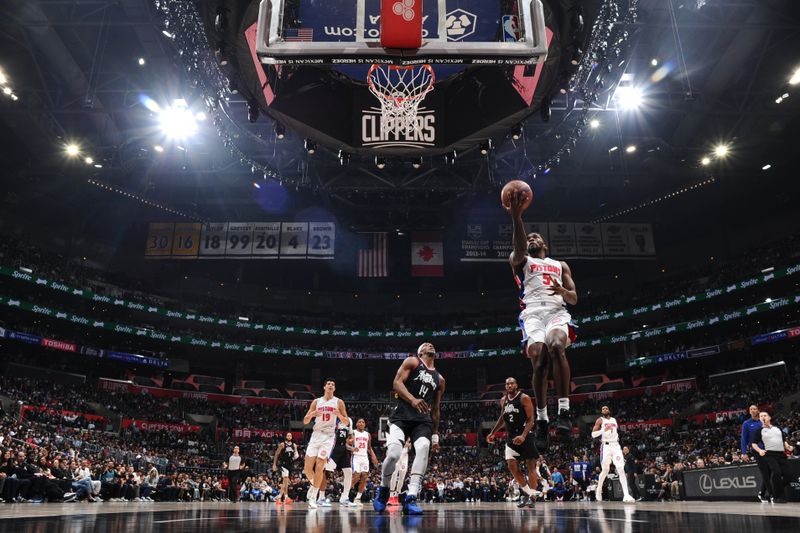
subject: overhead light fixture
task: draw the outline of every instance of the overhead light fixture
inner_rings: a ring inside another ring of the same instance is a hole
[[[714,153],[718,158],[722,158],[726,157],[729,153],[730,149],[727,145],[723,144],[719,144],[721,145],[717,145],[714,149]]]
[[[790,86],[791,85],[796,85],[800,84],[800,67],[798,67],[794,72],[791,77],[789,81]]]
[[[0,84],[6,84],[8,80],[4,73],[1,70],[0,72]]]
[[[84,160],[84,161],[87,165],[91,165],[95,162],[94,161],[92,157],[86,157]]]
[[[3,93],[7,95],[11,95],[13,92],[12,88],[7,86],[3,88]]]
[[[144,57],[139,57],[137,62],[139,66],[144,66],[146,63],[146,61]]]
[[[386,165],[386,160],[385,158],[380,156],[376,156],[375,159],[375,164],[378,169],[384,169]]]
[[[170,39],[174,39],[174,34],[165,29],[166,30],[162,30],[162,34],[168,38]]]
[[[98,163],[96,163],[95,165],[94,163],[94,168],[101,169],[103,168],[103,165]]]
[[[345,166],[349,165],[351,157],[351,154],[343,150],[340,150],[338,154],[339,161],[341,166]]]
[[[654,67],[658,66],[659,62],[657,58],[653,58],[651,61],[650,65]]]
[[[176,99],[171,107],[166,108],[159,113],[159,118],[161,130],[168,138],[175,139],[185,139],[196,133],[198,126],[194,115],[184,99]]]
[[[275,123],[274,121],[274,128],[275,134],[277,139],[282,140],[285,138],[285,126],[284,126],[280,123],[276,121]]]
[[[418,169],[422,167],[423,161],[422,157],[415,158],[417,159],[412,160],[412,166],[414,169]]]
[[[600,121],[597,119],[592,119],[589,124],[592,129],[598,129],[600,126]]]
[[[618,146],[612,146],[608,151],[609,153],[617,151],[619,149]]]
[[[765,299],[765,303],[771,303],[772,301],[772,299],[768,297]]]
[[[313,141],[309,139],[305,139],[304,142],[304,147],[308,154],[311,155],[315,154],[316,150],[316,143]]]
[[[626,147],[626,152],[628,153],[632,153],[636,152],[637,148],[636,145],[630,145]]]
[[[518,124],[512,128],[511,132],[511,136],[513,140],[518,140],[522,137],[523,133],[523,131],[522,124]]]
[[[164,152],[164,148],[160,145],[154,145],[154,149],[155,151],[160,153]]]
[[[260,114],[257,101],[255,99],[251,99],[247,101],[248,114],[247,112],[248,121],[251,123],[256,123]]]
[[[73,143],[72,143],[65,145],[65,151],[68,156],[73,157],[79,155],[80,149],[78,145]]]
[[[701,164],[704,166],[708,166],[711,162],[711,158],[707,156],[706,156],[701,159]]]
[[[770,164],[764,164],[766,165],[762,166],[762,170],[764,171],[768,170],[772,168],[772,165]]]
[[[620,109],[628,111],[638,109],[642,105],[644,98],[644,94],[641,88],[630,86],[619,86],[615,92],[614,97]]]
[[[207,115],[204,112],[200,111],[195,114],[195,116],[196,120],[200,121],[204,121],[207,119]]]
[[[493,144],[491,139],[488,139],[488,140],[480,145],[480,153],[485,156],[489,154],[492,148]]]

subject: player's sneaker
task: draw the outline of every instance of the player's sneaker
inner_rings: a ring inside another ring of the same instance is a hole
[[[517,505],[518,508],[525,508],[531,500],[527,495],[523,494],[520,497],[519,503]]]
[[[633,497],[629,496],[625,496],[622,501],[626,503],[635,503],[636,501]]]
[[[388,501],[388,505],[391,506],[398,506],[399,504],[398,497],[396,496],[391,496]]]
[[[351,504],[351,503],[348,498],[340,498],[339,503],[342,506],[350,506]]]
[[[390,492],[388,487],[379,486],[377,490],[375,498],[373,502],[373,506],[374,510],[380,513],[386,510]]]
[[[294,500],[290,498],[287,496],[284,501],[285,504],[289,504],[294,503]]]
[[[325,498],[317,501],[318,505],[324,507],[331,507],[331,503],[329,499],[327,498]]]
[[[311,509],[317,509],[318,506],[316,501],[315,499],[311,499],[307,501],[308,505],[308,508]]]
[[[546,452],[549,446],[549,422],[545,420],[537,420],[535,424],[534,435],[534,442],[537,449],[540,453]]]
[[[569,410],[563,410],[559,412],[559,413],[555,423],[556,431],[561,435],[570,435],[573,427],[571,418]]]
[[[406,496],[402,506],[402,510],[403,514],[408,515],[419,515],[423,514],[423,510],[418,506],[417,501],[417,496]]]
[[[602,502],[603,500],[602,494],[600,493],[596,493],[596,501],[598,502]]]

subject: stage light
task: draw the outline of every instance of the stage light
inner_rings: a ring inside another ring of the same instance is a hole
[[[316,143],[313,141],[309,139],[305,139],[304,142],[304,147],[308,154],[311,155],[315,154],[316,150]]]
[[[87,165],[91,165],[95,162],[94,161],[92,157],[86,157],[84,160],[84,161]]]
[[[13,91],[10,86],[9,88],[8,86],[3,88],[3,93],[7,95],[11,95],[13,92]]]
[[[600,126],[600,121],[597,119],[592,119],[589,124],[592,129],[598,129]]]
[[[729,153],[730,150],[728,146],[723,144],[720,144],[714,148],[714,153],[718,158],[722,158],[726,157]]]
[[[711,162],[711,158],[707,156],[706,156],[701,159],[701,164],[704,166],[708,166]]]
[[[790,86],[791,85],[795,85],[800,84],[800,67],[798,67],[794,72],[791,77],[789,81]]]
[[[0,73],[0,84],[6,84],[8,81],[7,77],[5,75],[1,70]]]
[[[768,297],[765,299],[765,303],[771,303],[772,301],[772,299]]]
[[[518,140],[522,137],[523,133],[523,131],[522,124],[518,124],[512,128],[511,135],[513,140]]]
[[[188,107],[184,99],[176,99],[171,107],[166,108],[159,113],[160,126],[164,134],[171,139],[185,139],[194,134],[198,128],[194,114]]]
[[[771,169],[772,165],[771,164],[767,164],[763,166],[762,169],[764,171]]]
[[[281,140],[285,138],[285,126],[278,122],[274,122],[274,128],[275,134],[277,139]]]
[[[626,152],[628,153],[632,153],[636,152],[637,148],[635,145],[630,145],[626,147]]]
[[[636,88],[631,86],[621,86],[615,91],[614,98],[617,102],[618,106],[623,110],[635,110],[642,106],[643,100],[643,92],[640,88]]]
[[[162,146],[158,145],[154,145],[154,149],[155,151],[160,153],[164,152],[164,148]]]
[[[65,151],[67,155],[71,157],[75,157],[79,154],[80,150],[78,146],[78,145],[71,143],[65,146]]]
[[[141,57],[139,57],[137,62],[139,66],[143,66],[147,63],[146,62],[145,58]]]
[[[422,167],[423,161],[422,157],[421,157],[414,159],[412,162],[412,166],[414,169],[418,169]]]
[[[255,182],[253,182],[253,184],[254,188],[259,189],[261,188],[261,185],[259,183]],[[242,320],[241,318],[240,316],[240,320]]]
[[[619,149],[618,146],[613,146],[607,151],[610,153],[617,151]]]
[[[491,139],[488,139],[488,140],[480,145],[480,153],[485,156],[489,154],[492,148],[493,144]]]
[[[207,115],[204,112],[200,111],[195,114],[195,117],[197,121],[204,121],[207,119]]]
[[[162,34],[168,38],[170,39],[174,39],[174,35],[172,33],[165,29],[166,30],[162,30]]]
[[[658,66],[659,62],[657,58],[653,58],[651,61],[651,66],[655,67]]]
[[[94,168],[101,169],[103,168],[103,165],[98,163],[96,164],[94,164]]]
[[[375,164],[378,169],[384,169],[386,165],[386,159],[380,156],[376,156],[375,159]]]

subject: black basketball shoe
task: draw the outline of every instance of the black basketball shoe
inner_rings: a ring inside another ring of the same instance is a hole
[[[534,443],[540,454],[546,452],[549,446],[549,422],[545,420],[538,420],[535,422],[534,437]]]

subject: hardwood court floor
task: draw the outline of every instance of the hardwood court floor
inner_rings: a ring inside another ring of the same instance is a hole
[[[309,511],[304,503],[278,507],[275,503],[190,503],[126,503],[20,504],[0,504],[0,532],[34,533],[61,531],[101,531],[110,533],[144,531],[170,533],[192,531],[257,531],[261,533],[307,532],[311,533],[348,532],[475,532],[488,533],[525,532],[671,533],[683,531],[700,532],[800,532],[800,503],[777,505],[735,502],[707,502],[622,504],[617,502],[589,503],[537,503],[535,509],[519,510],[514,504],[496,503],[424,504],[425,514],[419,517],[404,517],[395,509],[378,516],[367,504],[361,508],[340,508],[336,505]]]

